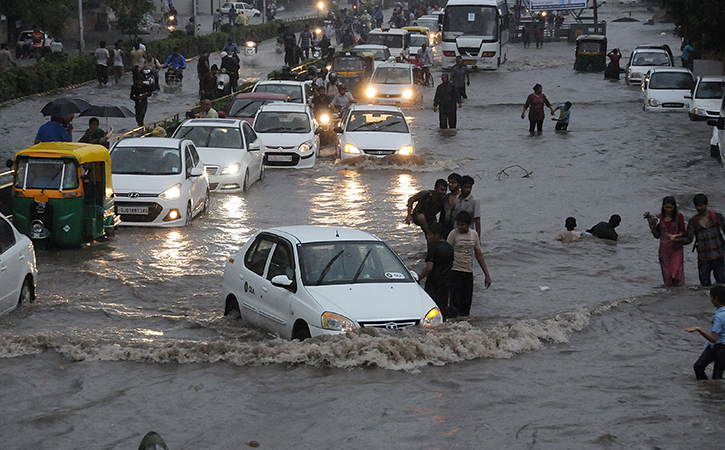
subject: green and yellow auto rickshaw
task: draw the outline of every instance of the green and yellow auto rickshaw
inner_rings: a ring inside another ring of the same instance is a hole
[[[574,69],[578,71],[588,71],[599,72],[604,71],[606,67],[607,39],[605,36],[597,35],[582,35],[577,37],[576,44]]]
[[[112,234],[121,220],[115,213],[111,171],[111,162],[108,151],[104,146],[82,143],[48,142],[35,145],[16,153],[14,160],[7,163],[14,166],[14,180],[12,192],[12,207],[13,223],[18,230],[32,239],[59,246],[74,246]]]
[[[374,70],[374,56],[372,53],[356,51],[347,51],[343,52],[337,52],[333,58],[332,65],[330,70],[338,73],[338,78],[356,98],[361,98],[367,86],[367,83],[371,76]]]

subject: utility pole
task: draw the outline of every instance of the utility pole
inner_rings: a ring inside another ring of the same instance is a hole
[[[83,15],[82,0],[78,0],[79,18],[79,55],[83,57],[84,51],[84,34]]]

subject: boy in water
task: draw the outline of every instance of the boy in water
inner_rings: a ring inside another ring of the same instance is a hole
[[[453,264],[451,274],[450,301],[450,317],[460,316],[469,317],[472,300],[473,286],[473,256],[477,260],[485,275],[485,288],[490,288],[491,280],[480,246],[479,236],[477,232],[471,229],[472,215],[466,211],[460,211],[456,217],[456,228],[448,235],[447,242],[452,245],[454,252]]]
[[[558,110],[560,113],[558,118],[552,116],[552,120],[557,122],[555,126],[555,131],[567,131],[569,123],[571,113],[570,109],[572,104],[569,100],[563,104],[558,105],[554,110],[554,114]]]
[[[437,304],[445,319],[448,315],[449,287],[451,270],[454,258],[454,252],[453,248],[445,239],[447,232],[442,224],[434,223],[429,226],[429,232],[427,236],[428,246],[427,254],[425,259],[426,265],[423,271],[419,276],[420,280],[426,279],[425,285],[424,289]]]
[[[712,319],[711,331],[709,332],[700,327],[694,327],[686,328],[685,331],[690,332],[698,332],[708,341],[706,346],[700,357],[693,366],[697,380],[708,380],[705,370],[710,363],[714,363],[712,379],[721,379],[725,370],[725,286],[721,285],[716,285],[710,291],[711,302],[716,309]]]
[[[565,222],[565,229],[560,231],[556,239],[564,243],[569,243],[573,242],[577,240],[581,237],[581,233],[573,230],[577,227],[576,219],[573,217],[568,217]]]

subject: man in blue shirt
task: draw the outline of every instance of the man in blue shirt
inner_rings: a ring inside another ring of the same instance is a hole
[[[37,144],[43,142],[70,142],[71,140],[69,133],[63,125],[63,118],[53,116],[49,121],[40,127],[36,135],[34,143]]]
[[[693,71],[693,59],[692,55],[694,51],[693,47],[686,43],[682,49],[682,53],[681,57],[682,67],[687,68]]]
[[[706,331],[701,327],[694,327],[686,328],[685,331],[690,332],[699,332],[708,342],[703,352],[693,367],[696,374],[697,380],[708,380],[705,370],[710,363],[714,363],[712,379],[721,379],[725,370],[725,286],[721,285],[716,285],[710,291],[711,302],[716,309],[712,319],[712,324],[710,333]]]
[[[184,56],[179,53],[179,48],[177,47],[173,49],[173,54],[168,57],[165,62],[163,67],[166,68],[170,65],[174,67],[174,68],[178,70],[182,70],[186,69],[186,62]]]

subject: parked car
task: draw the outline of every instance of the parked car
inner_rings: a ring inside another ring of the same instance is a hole
[[[32,52],[33,42],[32,35],[35,30],[24,30],[19,35],[16,44],[16,57],[19,58],[23,55],[23,49],[24,45],[28,51]],[[63,44],[60,42],[53,39],[48,33],[41,31],[42,35],[43,48],[42,53],[53,52],[63,52]]]
[[[0,315],[8,312],[23,303],[30,303],[34,301],[37,276],[37,268],[33,244],[29,238],[18,231],[4,215],[0,213]]]
[[[696,80],[695,85],[691,93],[686,96],[690,101],[689,119],[695,121],[700,121],[718,117],[720,104],[725,90],[725,77],[708,77],[698,76]]]
[[[310,168],[314,166],[318,155],[320,146],[319,127],[309,106],[305,104],[283,103],[274,103],[262,106],[256,116],[253,127],[262,141],[264,148],[264,165],[272,167]]]
[[[192,119],[184,122],[176,129],[172,137],[179,139],[189,139],[193,141],[204,165],[205,170],[209,178],[209,188],[210,192],[235,193],[244,191],[256,181],[262,179],[264,175],[263,155],[261,149],[261,142],[252,128],[246,121],[237,119]]]
[[[245,323],[289,339],[305,339],[311,337],[344,333],[363,327],[372,327],[393,330],[417,325],[434,326],[442,323],[442,315],[433,301],[417,282],[417,275],[408,270],[397,254],[378,238],[366,232],[343,227],[293,226],[268,229],[258,233],[227,261],[224,273],[222,289],[226,315],[239,314]]]
[[[396,106],[352,105],[343,118],[341,127],[335,128],[338,133],[337,151],[341,160],[361,155],[380,157],[391,155],[409,156],[415,153],[412,135],[403,112]]]
[[[389,48],[383,45],[363,44],[354,46],[351,51],[359,52],[372,53],[374,57],[374,68],[377,68],[381,63],[386,62],[392,62],[396,59],[391,55]]]
[[[311,82],[307,81],[277,80],[264,80],[256,83],[252,90],[253,93],[272,93],[286,95],[289,97],[291,102],[298,103],[307,104],[312,94],[311,87]]]
[[[714,127],[713,132],[713,136],[710,143],[711,152],[711,156],[718,158],[721,164],[725,167],[725,94],[719,108],[719,116],[714,119],[708,119],[706,123]]]
[[[685,68],[671,67],[653,69],[649,71],[642,83],[642,88],[644,92],[643,109],[648,112],[685,112],[689,111],[689,101],[685,96],[689,94],[694,86],[694,79],[692,74],[689,69]]]
[[[423,95],[420,85],[415,82],[414,70],[418,68],[408,63],[383,63],[378,66],[373,74],[366,90],[366,96],[368,101],[385,105],[391,105],[412,106],[417,104],[422,101]]]
[[[645,46],[638,46],[632,51],[626,67],[625,80],[627,84],[641,85],[642,80],[649,70],[654,68],[669,67],[673,67],[674,63],[672,55],[669,47],[663,46],[643,45]]]
[[[148,14],[143,16],[143,17],[139,23],[138,28],[138,32],[141,34],[156,34],[160,33],[161,25],[150,15]]]
[[[221,6],[220,10],[223,15],[227,16],[232,6],[233,5],[238,14],[243,12],[248,17],[260,17],[260,11],[249,4],[244,2],[226,2]]]
[[[236,118],[246,121],[252,126],[257,112],[260,107],[268,103],[289,102],[290,98],[288,95],[263,92],[247,93],[238,94],[230,105],[226,115],[227,118]]]
[[[116,191],[116,211],[121,217],[121,225],[132,226],[152,226],[169,227],[190,225],[193,217],[206,210],[209,202],[209,182],[202,162],[192,141],[187,139],[159,138],[130,138],[119,141],[111,150],[113,184]]]

